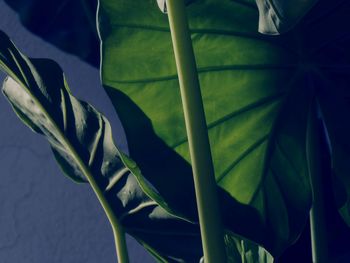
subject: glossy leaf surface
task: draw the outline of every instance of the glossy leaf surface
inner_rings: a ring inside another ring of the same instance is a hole
[[[52,0],[48,1],[42,0],[4,0],[18,15],[23,25],[32,32],[40,37],[56,46],[64,51],[74,54],[83,60],[95,66],[99,66],[99,44],[96,27],[96,16],[97,0]]]
[[[198,68],[214,163],[226,228],[233,232],[259,243],[277,256],[298,237],[306,221],[311,203],[311,197],[305,151],[307,119],[312,99],[320,94],[318,82],[323,82],[323,77],[328,76],[332,80],[341,72],[346,86],[349,82],[345,74],[349,70],[348,52],[344,44],[349,42],[346,26],[341,24],[336,30],[330,31],[345,15],[350,5],[345,1],[337,1],[330,4],[326,1],[321,1],[294,30],[283,36],[271,37],[260,35],[255,31],[260,17],[253,1],[206,0],[193,2],[187,9]],[[119,1],[101,0],[99,12],[100,28],[102,43],[102,80],[123,123],[127,136],[131,156],[138,164],[143,174],[165,200],[169,207],[192,220],[196,220],[195,202],[189,155],[178,84],[167,17],[160,13],[156,1]],[[349,171],[343,170],[347,177]]]

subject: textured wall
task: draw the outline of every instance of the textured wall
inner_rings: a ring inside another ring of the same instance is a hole
[[[88,185],[76,185],[62,175],[52,156],[48,145],[41,136],[34,134],[19,121],[4,98],[0,95],[0,263],[77,263],[116,262],[113,237],[108,221],[92,191]],[[31,34],[22,28],[15,13],[0,0],[0,29],[6,32],[23,52],[32,57],[44,57],[51,58],[58,62],[64,70],[73,93],[78,97],[90,102],[107,115],[112,124],[115,140],[122,149],[126,149],[125,137],[111,105],[99,84],[99,75],[98,70],[85,64],[78,59],[60,51]],[[155,261],[130,237],[127,242],[132,263],[146,263]],[[1,83],[5,75],[0,74]]]

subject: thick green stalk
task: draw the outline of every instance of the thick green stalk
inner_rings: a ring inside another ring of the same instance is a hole
[[[325,212],[324,210],[325,206],[321,165],[320,148],[320,131],[316,114],[316,104],[315,102],[310,111],[307,133],[307,156],[309,167],[310,180],[313,196],[313,204],[310,213],[310,226],[311,234],[312,256],[313,263],[328,263],[328,256],[327,239],[325,219]]]
[[[215,179],[206,123],[201,93],[200,90],[198,76],[188,24],[184,0],[167,0],[167,9],[179,80],[187,133],[192,164],[200,226],[205,263],[222,263],[226,262],[226,256],[224,240],[224,234],[218,199],[217,187]]]

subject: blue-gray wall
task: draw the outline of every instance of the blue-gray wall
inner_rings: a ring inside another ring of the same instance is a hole
[[[114,243],[112,233],[108,221],[92,191],[88,185],[76,185],[63,176],[55,162],[47,143],[42,137],[33,133],[19,121],[4,98],[0,95],[0,263],[7,263],[109,263],[116,262]],[[88,101],[94,105],[108,117],[112,124],[115,140],[122,149],[126,149],[125,137],[112,107],[100,85],[98,70],[82,62],[78,59],[62,52],[22,28],[15,13],[0,0],[0,29],[6,32],[21,50],[30,57],[48,57],[58,62],[64,70],[73,93],[78,97]],[[128,244],[131,263],[146,263],[155,261],[133,240],[128,237]],[[0,83],[5,76],[0,74]]]

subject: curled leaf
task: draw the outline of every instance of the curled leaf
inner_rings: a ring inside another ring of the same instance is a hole
[[[264,34],[273,35],[280,34],[285,32],[289,30],[302,19],[311,8],[315,5],[318,0],[256,0],[257,5],[259,10],[259,32]]]

